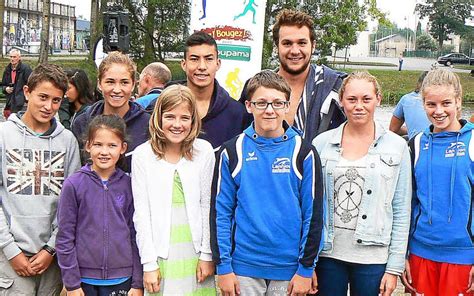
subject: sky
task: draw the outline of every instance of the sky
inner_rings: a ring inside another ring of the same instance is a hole
[[[418,19],[414,14],[415,4],[416,0],[377,0],[377,5],[382,11],[387,13],[389,19],[397,23],[399,27],[406,27],[407,25],[411,28],[415,30]],[[53,1],[62,3],[72,5],[76,7],[76,16],[83,15],[86,19],[90,19],[90,0],[85,0],[81,1],[75,0],[53,0]],[[370,26],[369,24],[369,29],[373,29]],[[370,24],[373,26],[375,24]]]

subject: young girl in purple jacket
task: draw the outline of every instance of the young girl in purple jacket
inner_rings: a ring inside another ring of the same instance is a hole
[[[92,160],[92,165],[86,165],[77,172],[64,181],[59,203],[58,214],[59,230],[56,243],[57,256],[63,279],[68,295],[120,295],[139,296],[143,295],[142,269],[135,238],[136,234],[133,223],[134,207],[133,203],[130,177],[120,169],[116,167],[118,161],[122,159],[127,147],[125,122],[118,115],[99,115],[92,120],[88,128],[86,148]]]

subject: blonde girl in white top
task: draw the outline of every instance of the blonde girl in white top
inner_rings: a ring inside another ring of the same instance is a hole
[[[214,271],[209,242],[209,225],[210,191],[215,158],[211,144],[197,137],[200,131],[201,124],[196,108],[195,98],[187,87],[180,85],[173,85],[164,90],[156,104],[149,123],[150,140],[135,149],[132,159],[132,186],[135,202],[135,210],[134,221],[137,232],[137,242],[144,271],[144,285],[147,294],[158,293],[162,295],[190,295],[198,293],[200,295],[215,295]]]

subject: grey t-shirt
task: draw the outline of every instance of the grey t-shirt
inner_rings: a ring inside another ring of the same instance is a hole
[[[386,264],[388,256],[388,246],[370,246],[357,244],[354,239],[354,235],[357,224],[357,220],[360,213],[360,207],[365,179],[366,167],[366,156],[356,160],[347,160],[342,157],[334,169],[334,235],[333,248],[331,252],[322,252],[320,256],[332,258],[347,262],[363,264]]]

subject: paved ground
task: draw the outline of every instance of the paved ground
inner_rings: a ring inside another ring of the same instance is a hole
[[[404,58],[402,70],[410,70],[427,71],[431,69],[433,64],[435,64],[440,67],[450,69],[455,72],[465,72],[469,73],[471,71],[467,70],[457,69],[443,66],[436,63],[436,59],[414,58]],[[349,60],[352,62],[374,62],[389,63],[393,64],[398,65],[398,58],[380,57],[351,57]],[[358,69],[365,69],[369,68],[378,69],[398,70],[398,67],[390,67],[384,66],[380,67],[376,66],[362,66],[350,65],[346,67]]]

